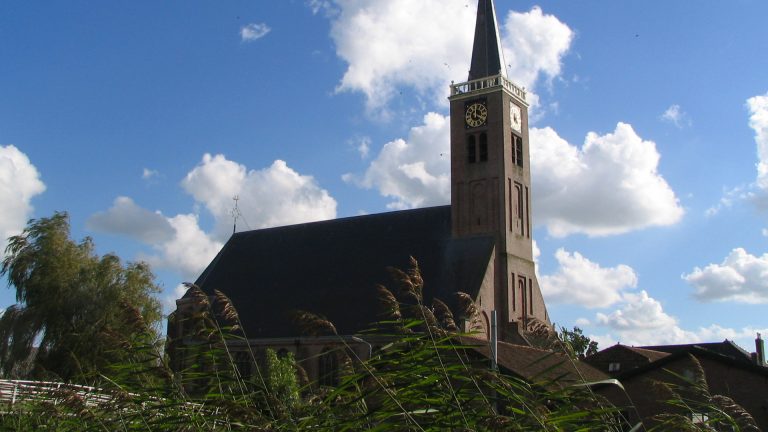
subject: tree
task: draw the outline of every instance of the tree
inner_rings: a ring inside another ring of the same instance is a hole
[[[598,343],[583,335],[583,331],[578,327],[574,326],[573,330],[569,330],[562,326],[558,335],[559,337],[571,357],[579,358],[597,353],[598,349]]]
[[[10,237],[0,272],[0,276],[7,276],[9,287],[15,288],[17,303],[9,307],[0,318],[0,369],[6,377],[13,371],[31,377],[55,376],[60,379],[69,380],[104,371],[110,363],[126,358],[137,332],[145,332],[143,336],[158,339],[158,327],[161,316],[160,304],[152,294],[159,291],[151,271],[145,263],[130,263],[123,265],[118,257],[112,254],[97,256],[92,239],[86,238],[79,243],[71,240],[68,214],[56,212],[52,217],[31,220],[21,234]],[[17,366],[31,359],[29,371],[19,371]]]

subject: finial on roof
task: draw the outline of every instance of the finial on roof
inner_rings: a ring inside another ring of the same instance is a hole
[[[470,72],[468,80],[472,80],[500,74],[506,78],[506,68],[499,36],[498,27],[493,0],[479,0],[478,3],[476,24]]]

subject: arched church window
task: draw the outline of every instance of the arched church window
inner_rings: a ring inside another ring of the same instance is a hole
[[[526,278],[522,275],[518,277],[518,287],[520,294],[521,306],[521,310],[524,316],[527,314],[525,309],[526,303]]]
[[[488,160],[488,148],[487,137],[486,133],[481,133],[479,137],[479,161],[484,162]]]
[[[474,135],[469,135],[467,139],[467,160],[470,164],[476,162],[476,139]]]
[[[332,349],[325,348],[319,358],[319,372],[318,383],[322,386],[334,386],[338,385],[338,362],[336,354]]]

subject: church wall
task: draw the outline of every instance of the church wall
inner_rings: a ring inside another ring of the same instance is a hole
[[[483,333],[478,335],[489,339],[490,333],[490,321],[491,313],[495,308],[500,316],[500,299],[496,298],[497,292],[495,288],[496,258],[495,248],[489,260],[484,277],[475,302],[478,306],[481,312],[483,325],[484,325]],[[468,327],[465,331],[469,331]]]

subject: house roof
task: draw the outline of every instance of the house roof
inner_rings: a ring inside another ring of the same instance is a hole
[[[500,367],[530,382],[551,384],[561,386],[575,383],[603,381],[611,377],[581,361],[574,360],[563,354],[531,347],[503,342],[498,342],[498,363]],[[483,339],[465,337],[461,340],[486,357],[490,357],[490,349],[487,340]]]
[[[768,367],[758,365],[751,362],[744,362],[741,358],[736,358],[708,349],[702,348],[700,345],[693,344],[689,345],[683,345],[686,349],[679,349],[669,355],[651,363],[627,371],[616,376],[620,381],[644,374],[648,371],[661,368],[679,359],[692,355],[695,357],[707,358],[734,367],[750,371],[766,377],[768,377]]]
[[[616,355],[616,351],[628,351],[646,359],[651,362],[670,355],[671,353],[643,348],[629,346],[620,344],[616,344],[591,355],[586,358],[587,362],[594,363],[604,361],[609,361]]]
[[[210,295],[215,288],[228,295],[240,314],[246,336],[252,338],[296,336],[300,333],[291,320],[292,311],[303,310],[323,316],[335,325],[339,334],[353,334],[368,328],[370,324],[380,319],[376,285],[380,284],[394,288],[388,267],[408,270],[411,255],[418,260],[424,281],[424,303],[429,305],[436,296],[451,306],[455,305],[455,292],[462,291],[476,297],[493,251],[493,238],[484,236],[452,239],[450,206],[435,207],[362,216],[251,231],[234,234],[195,283]]]
[[[738,361],[743,361],[747,363],[752,363],[751,354],[743,349],[733,342],[726,339],[722,342],[689,344],[669,345],[648,346],[640,347],[642,349],[664,352],[672,354],[682,351],[685,352],[690,351],[694,346],[698,348],[732,358]]]

